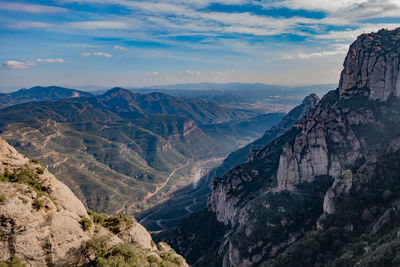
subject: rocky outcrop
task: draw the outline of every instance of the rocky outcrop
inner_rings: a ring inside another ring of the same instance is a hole
[[[239,210],[244,201],[239,197],[235,196],[232,192],[237,191],[243,188],[245,183],[252,181],[254,177],[258,175],[257,169],[244,173],[241,169],[231,170],[229,182],[222,182],[223,180],[216,180],[213,184],[213,189],[208,200],[208,206],[211,211],[215,212],[217,219],[225,224],[231,223],[235,225],[237,221],[245,221],[244,218],[236,220],[240,213]],[[259,149],[267,144],[276,137],[283,134],[297,122],[303,120],[303,118],[308,112],[316,107],[320,100],[316,94],[311,94],[304,98],[302,103],[287,114],[279,124],[268,130],[262,138],[254,142],[254,145],[250,144],[247,149],[253,148],[259,148],[250,152],[248,156],[248,161],[252,162],[260,153]],[[280,161],[282,166],[278,171],[278,184],[280,189],[288,188],[293,189],[294,185],[300,182],[299,170],[292,146],[289,144],[285,144]],[[237,152],[243,154],[243,148]],[[226,163],[222,168],[228,166]],[[236,157],[233,153],[231,156]]]
[[[398,179],[400,156],[400,123],[400,96],[398,87],[400,44],[400,28],[393,31],[382,30],[375,34],[363,34],[351,46],[345,61],[339,88],[326,94],[315,108],[311,109],[303,119],[292,128],[252,154],[248,162],[234,168],[224,176],[214,179],[208,207],[215,218],[229,228],[220,242],[221,260],[224,266],[332,266],[347,265],[356,266],[363,255],[371,264],[361,266],[398,266],[392,255],[398,254],[398,236],[400,217],[400,191]],[[369,250],[378,248],[374,258],[381,257],[380,261],[368,258]],[[385,240],[393,240],[387,246],[382,244]]]
[[[337,177],[336,177],[332,186],[326,193],[323,204],[323,211],[328,214],[333,214],[335,211],[335,198],[341,197],[344,194],[349,194],[349,192],[352,186],[352,173],[350,170],[346,170]]]
[[[378,33],[364,34],[358,37],[356,41],[351,45],[344,62],[344,68],[341,74],[339,89],[340,94],[343,96],[352,92],[348,89],[359,88],[370,88],[369,95],[370,100],[387,100],[391,95],[400,96],[400,68],[399,55],[400,49],[398,44],[400,43],[400,28],[393,31],[381,30]]]
[[[7,144],[4,140],[0,139],[0,262],[6,262],[12,257],[18,257],[31,266],[65,266],[69,264],[80,265],[89,263],[91,258],[85,258],[83,254],[85,243],[94,238],[103,237],[108,237],[110,247],[120,244],[128,244],[157,255],[161,253],[155,245],[146,229],[131,218],[127,227],[118,232],[109,230],[104,226],[97,224],[94,219],[90,216],[82,203],[72,192],[68,187],[58,180],[35,160],[29,160],[18,153],[14,148]],[[181,260],[182,266],[186,266],[185,261]],[[164,251],[170,251],[164,247]]]

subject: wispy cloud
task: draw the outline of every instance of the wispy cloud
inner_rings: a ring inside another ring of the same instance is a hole
[[[315,38],[320,39],[324,39],[345,40],[351,41],[355,39],[356,39],[357,36],[363,33],[368,33],[377,31],[383,28],[388,29],[394,29],[400,26],[399,24],[387,23],[382,23],[378,24],[367,24],[361,25],[356,29],[355,30],[351,29],[339,31],[330,31],[324,34],[320,34],[315,36]]]
[[[31,4],[22,3],[8,2],[4,2],[0,1],[0,10],[10,11],[17,12],[38,13],[57,13],[69,11],[67,9],[59,7],[43,5]]]
[[[318,57],[324,57],[331,56],[344,55],[347,53],[348,49],[348,45],[346,44],[337,44],[335,45],[336,49],[334,50],[317,52],[307,53],[300,52],[296,54],[292,54],[283,56],[283,59],[287,60],[296,59],[306,59]]]
[[[60,59],[45,59],[39,58],[35,60],[29,60],[31,61],[25,60],[21,60],[19,61],[15,60],[11,60],[7,61],[2,64],[2,68],[11,69],[26,69],[32,66],[34,66],[38,64],[39,63],[64,63],[64,59],[58,58]]]
[[[199,77],[201,74],[201,72],[199,71],[189,70],[187,70],[183,73],[187,74],[192,75]]]
[[[111,54],[102,52],[84,52],[86,53],[82,53],[81,56],[83,57],[96,56],[100,56],[108,58],[111,58],[112,56]]]
[[[22,21],[20,22],[16,22],[7,24],[6,27],[12,29],[21,29],[38,28],[48,28],[52,26],[51,24],[40,22],[26,21]]]
[[[144,74],[147,76],[159,76],[159,72],[148,72]]]
[[[64,59],[59,58],[57,59],[45,59],[39,58],[35,60],[37,61],[35,62],[42,63],[64,63]]]
[[[114,45],[114,49],[118,50],[127,51],[128,49],[124,47],[118,45]]]

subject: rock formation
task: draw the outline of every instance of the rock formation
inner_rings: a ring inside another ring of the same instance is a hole
[[[284,266],[398,266],[400,262],[397,257],[400,252],[397,240],[400,222],[400,198],[398,176],[400,160],[400,85],[399,78],[400,28],[392,31],[384,30],[374,33],[362,35],[351,45],[345,61],[338,89],[330,92],[293,127],[262,148],[254,152],[247,163],[238,166],[223,176],[215,179],[208,204],[208,220],[204,219],[205,213],[192,215],[169,239],[178,251],[191,259],[190,263],[200,267],[207,260],[196,256],[190,248],[202,246],[194,241],[187,249],[177,246],[177,241],[184,243],[186,238],[200,234],[194,230],[188,231],[196,218],[215,224],[214,219],[220,222],[223,233],[216,234],[217,240],[206,244],[216,250],[212,244],[219,247],[215,266]]]
[[[74,195],[68,187],[58,180],[35,160],[30,160],[24,157],[0,138],[0,262],[6,262],[15,257],[19,258],[29,266],[65,266],[70,264],[79,266],[85,264],[91,265],[98,257],[97,253],[85,254],[85,248],[94,240],[102,238],[107,239],[107,248],[111,249],[119,245],[128,245],[143,252],[144,257],[156,257],[153,263],[169,262],[164,254],[168,253],[177,262],[170,262],[174,266],[186,266],[186,262],[166,245],[159,250],[144,227],[137,223],[133,218],[125,217],[99,215],[92,212],[88,213],[81,201]],[[123,226],[118,224],[125,222]]]

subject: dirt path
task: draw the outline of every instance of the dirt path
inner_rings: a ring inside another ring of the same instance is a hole
[[[189,205],[185,207],[185,210],[189,212],[189,213],[193,213],[194,211],[190,208],[197,204],[197,198],[194,198],[192,204]]]
[[[156,221],[157,226],[158,226],[163,230],[165,230],[165,227],[160,223],[164,220],[162,219]]]
[[[172,176],[179,170],[188,166],[192,160],[193,159],[189,159],[185,165],[175,168],[170,174],[167,178],[167,179],[161,186],[156,188],[156,190],[152,193],[147,194],[143,201],[145,201],[151,198],[152,197],[165,187],[169,181]]]
[[[158,187],[157,186],[155,191],[151,193],[150,192],[139,202],[144,202],[151,198],[152,197],[165,187],[168,183],[171,177],[173,177],[176,172],[183,168],[187,167],[193,159],[189,159],[183,166],[177,167],[173,170],[167,178],[165,182],[161,184],[162,185]],[[128,210],[132,209],[132,207],[138,204],[138,202],[134,202],[128,207],[124,210]],[[139,223],[143,222],[148,216],[147,216],[143,218]]]
[[[39,130],[34,130],[30,131],[22,133],[21,137],[22,141],[26,141],[26,135],[32,133],[39,132]]]

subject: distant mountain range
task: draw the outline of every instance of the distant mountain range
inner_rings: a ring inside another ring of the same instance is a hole
[[[11,103],[21,103],[5,107],[1,111],[0,124],[1,136],[27,156],[40,159],[50,170],[71,187],[74,192],[91,208],[100,211],[114,212],[118,210],[136,211],[141,210],[165,198],[178,187],[190,183],[192,170],[199,160],[224,156],[245,142],[260,136],[265,129],[278,122],[284,114],[280,113],[261,115],[253,111],[231,108],[217,103],[194,98],[180,98],[157,92],[142,94],[121,88],[114,88],[98,96],[60,87],[37,87],[8,94]],[[24,102],[32,98],[39,102]]]
[[[64,88],[62,87],[52,86],[44,88],[44,87],[37,86],[29,89],[21,89],[15,92],[9,93],[0,93],[0,108],[3,108],[7,106],[28,102],[37,101],[52,101],[63,98],[90,97],[94,95],[88,92],[71,89]]]

